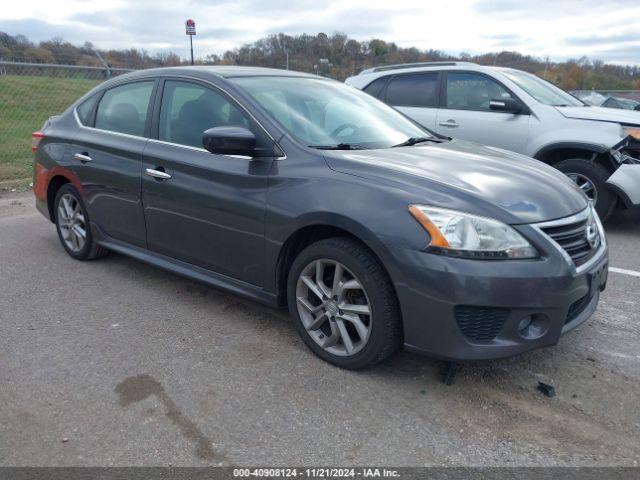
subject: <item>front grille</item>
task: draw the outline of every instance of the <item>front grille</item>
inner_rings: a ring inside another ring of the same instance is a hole
[[[574,302],[569,308],[567,316],[565,322],[565,324],[570,322],[577,318],[584,310],[589,302],[589,298],[587,294],[585,296]]]
[[[587,214],[578,219],[568,219],[566,224],[561,221],[553,222],[548,225],[541,225],[541,230],[557,243],[571,258],[576,266],[582,265],[591,259],[599,247],[601,239],[592,245],[589,241],[588,236],[588,228],[591,227],[598,233],[597,227],[593,221],[591,214]]]
[[[475,306],[456,306],[454,312],[457,323],[464,335],[468,338],[475,341],[486,341],[494,339],[500,332],[511,310],[504,308],[485,307]]]

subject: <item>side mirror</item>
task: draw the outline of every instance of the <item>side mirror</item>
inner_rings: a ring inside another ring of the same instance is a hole
[[[504,99],[494,99],[490,100],[489,105],[490,110],[495,111],[517,114],[522,111],[522,107],[519,102],[511,98],[506,98]]]
[[[255,153],[256,138],[254,134],[244,127],[228,126],[224,127],[217,127],[208,129],[203,133],[202,142],[205,149],[214,154],[233,155],[239,155],[253,157]]]

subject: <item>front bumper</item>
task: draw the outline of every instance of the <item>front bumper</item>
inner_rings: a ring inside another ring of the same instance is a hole
[[[556,344],[562,335],[586,321],[595,312],[600,293],[606,286],[608,255],[607,245],[602,246],[587,269],[577,272],[559,252],[551,251],[541,259],[529,260],[483,261],[451,258],[408,249],[393,251],[397,263],[392,274],[402,310],[406,349],[438,358],[453,361],[487,360],[513,356],[531,350]],[[486,312],[501,312],[501,323],[494,338],[486,339],[487,326],[482,324],[482,319],[494,321],[496,317]],[[465,329],[466,325],[459,314],[468,312],[471,307],[480,313],[480,323],[471,330]],[[541,328],[532,336],[518,328],[525,317],[534,320]],[[481,334],[471,339],[468,332]]]
[[[627,208],[634,208],[640,206],[640,164],[621,164],[618,168],[608,179],[606,183],[611,189],[615,191],[622,200]]]

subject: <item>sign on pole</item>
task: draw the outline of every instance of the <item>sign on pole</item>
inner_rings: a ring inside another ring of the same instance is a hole
[[[191,65],[194,65],[193,48],[193,36],[196,35],[196,26],[195,21],[191,19],[187,19],[185,23],[185,33],[189,36],[190,40]]]
[[[185,23],[185,30],[187,35],[196,35],[196,25],[194,20],[190,19],[187,19]]]

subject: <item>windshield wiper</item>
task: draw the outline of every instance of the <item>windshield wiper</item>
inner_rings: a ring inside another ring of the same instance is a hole
[[[368,148],[358,144],[342,143],[332,145],[308,145],[309,147],[317,149],[326,150],[363,150]]]
[[[427,142],[442,143],[443,140],[433,137],[410,137],[405,141],[396,145],[392,145],[394,147],[412,146],[421,143]]]

